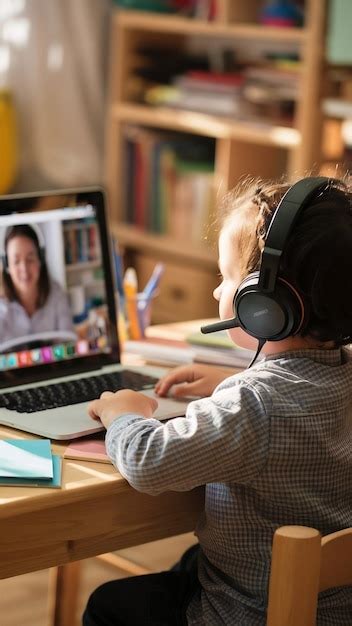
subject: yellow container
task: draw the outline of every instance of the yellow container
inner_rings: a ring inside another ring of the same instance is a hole
[[[15,109],[11,93],[7,90],[0,90],[0,195],[10,191],[16,179],[18,163],[17,136],[17,129]]]

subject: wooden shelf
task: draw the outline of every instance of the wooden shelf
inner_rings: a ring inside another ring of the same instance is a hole
[[[146,105],[134,104],[116,104],[111,107],[111,116],[121,122],[132,123],[154,127],[165,128],[176,131],[188,132],[209,137],[242,140],[251,143],[269,146],[276,146],[289,149],[298,146],[300,142],[300,132],[294,128],[276,125],[272,125],[269,123],[229,119],[207,114],[164,107],[150,107]]]
[[[304,28],[295,28],[291,27],[285,28],[273,27],[265,26],[260,24],[244,23],[235,23],[225,24],[214,21],[210,22],[177,16],[135,11],[119,11],[114,17],[122,27],[134,30],[165,33],[184,35],[197,35],[211,37],[215,37],[243,39],[254,39],[258,41],[264,41],[302,44],[307,40],[307,34]]]
[[[85,270],[98,268],[102,266],[102,261],[100,260],[94,260],[92,261],[88,261],[73,263],[66,265],[66,271],[72,272],[75,271],[81,271]]]
[[[321,161],[321,98],[323,77],[323,58],[326,6],[325,0],[305,0],[305,23],[303,28],[288,28],[270,27],[256,22],[258,12],[263,5],[262,0],[247,0],[243,2],[232,0],[218,0],[219,12],[216,20],[212,22],[179,16],[119,9],[112,14],[111,34],[109,94],[106,133],[106,180],[111,210],[112,228],[130,264],[135,264],[142,277],[147,279],[157,259],[165,261],[168,279],[165,298],[157,301],[164,320],[210,316],[213,312],[209,296],[216,283],[217,250],[215,243],[212,249],[190,241],[176,239],[171,235],[146,232],[124,222],[126,206],[126,190],[124,180],[129,163],[125,143],[126,125],[214,138],[214,178],[213,183],[217,206],[221,204],[221,199],[242,180],[257,179],[277,180],[287,175],[290,180],[318,166]],[[299,91],[294,113],[293,128],[266,120],[237,119],[206,113],[161,106],[150,106],[142,102],[143,89],[149,86],[148,72],[138,74],[137,69],[149,67],[150,59],[142,53],[144,48],[159,51],[163,48],[185,54],[189,50],[215,50],[238,49],[239,57],[251,62],[253,49],[253,60],[265,50],[284,50],[297,52],[301,60]]]
[[[169,235],[150,233],[139,229],[131,225],[111,221],[111,229],[119,244],[123,246],[143,252],[155,253],[162,254],[168,257],[176,259],[180,262],[186,263],[191,262],[204,268],[208,268],[214,270],[217,264],[217,251],[214,246],[213,250],[205,248],[201,248],[192,242],[175,240],[175,238]]]

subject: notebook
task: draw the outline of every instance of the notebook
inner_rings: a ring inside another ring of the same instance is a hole
[[[105,441],[102,439],[95,439],[87,438],[85,439],[72,441],[66,448],[64,452],[64,458],[109,463],[111,462],[106,452]]]
[[[53,475],[52,457],[50,440],[44,439],[36,440],[10,439],[0,440],[0,482],[3,478],[26,479],[33,479],[42,478],[51,479]]]
[[[23,478],[15,477],[0,477],[0,486],[7,486],[30,487],[53,488],[60,488],[62,480],[62,460],[61,456],[57,455],[52,455],[52,462],[53,474],[52,478],[33,478],[21,477]]]
[[[112,265],[106,203],[104,191],[99,188],[15,195],[0,197],[0,252],[3,292],[0,296],[0,424],[55,440],[69,440],[103,430],[102,424],[91,419],[87,412],[88,402],[100,396],[103,391],[129,387],[152,396],[154,384],[164,370],[151,367],[122,367],[120,360],[120,350],[116,319],[118,314]],[[166,419],[184,414],[187,403],[169,398],[158,399],[159,406],[154,416],[158,419]],[[31,298],[41,304],[34,314],[28,315],[18,294]]]

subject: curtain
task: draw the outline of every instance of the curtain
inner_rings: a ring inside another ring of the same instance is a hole
[[[20,189],[92,185],[102,181],[107,48],[110,0],[0,0],[0,89],[5,87],[11,90],[16,106],[19,130],[20,177]]]

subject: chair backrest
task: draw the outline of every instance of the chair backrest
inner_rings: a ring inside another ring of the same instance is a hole
[[[318,597],[318,593],[332,587],[345,586],[352,586],[352,528],[333,533],[322,538],[317,529],[301,526],[285,526],[278,529],[274,534],[269,590],[267,621],[267,626],[315,626]]]

